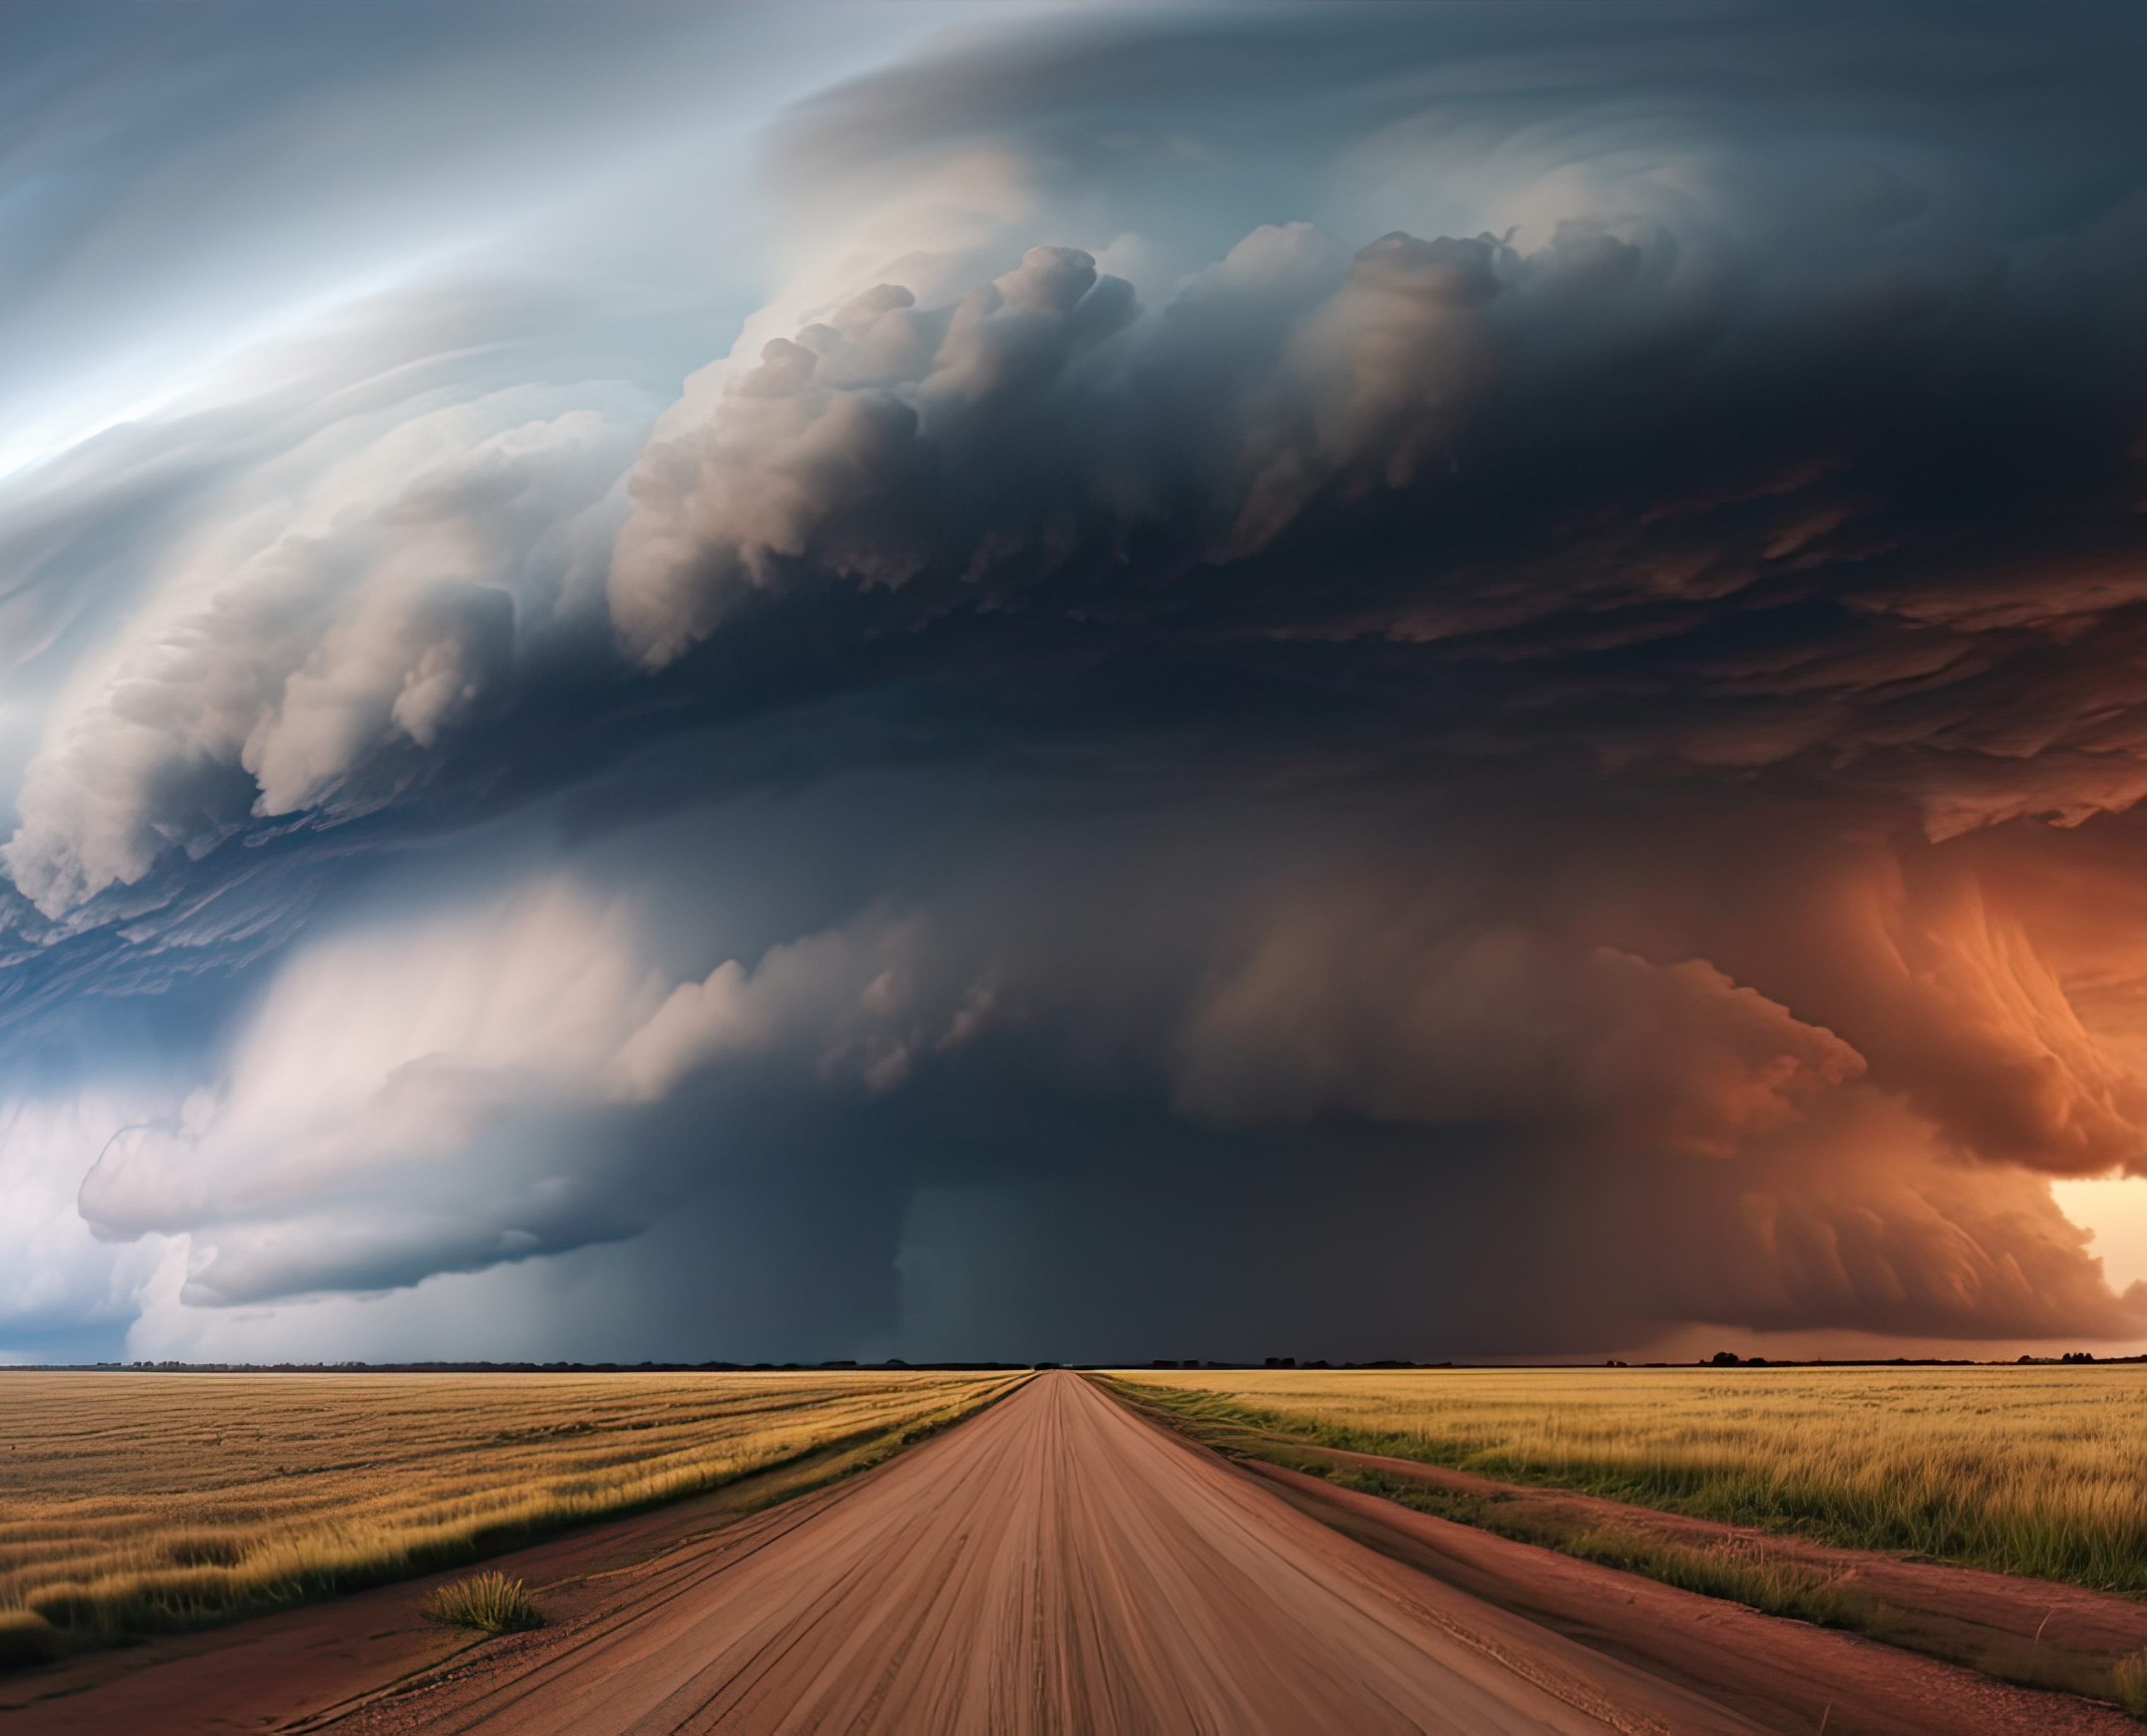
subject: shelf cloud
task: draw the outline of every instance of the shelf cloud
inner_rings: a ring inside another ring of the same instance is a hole
[[[2147,1291],[2112,1288],[2049,1182],[2147,1169],[2147,907],[2137,890],[2147,778],[2147,425],[2141,26],[2129,10],[1535,8],[1067,14],[860,11],[839,54],[774,21],[667,8],[531,21],[495,117],[528,157],[467,140],[434,79],[459,26],[399,14],[376,63],[334,72],[342,12],[270,16],[272,44],[366,127],[407,99],[453,161],[432,214],[393,232],[381,192],[409,163],[331,178],[379,267],[266,308],[227,283],[219,359],[0,478],[0,1184],[47,1283],[0,1288],[0,1348],[95,1345],[145,1356],[428,1355],[821,1357],[1412,1356],[1681,1354],[1708,1333],[1794,1348],[2147,1341]],[[183,50],[257,95],[228,117],[187,113],[178,197],[283,109],[231,34]],[[8,173],[48,152],[118,178],[130,135],[76,137],[48,117]],[[271,230],[295,183],[217,246],[297,281]],[[93,43],[52,23],[52,76],[108,103]],[[82,248],[180,248],[117,205]],[[603,125],[599,136],[541,99],[582,78]],[[114,295],[153,333],[155,286]],[[731,93],[713,120],[692,67]]]

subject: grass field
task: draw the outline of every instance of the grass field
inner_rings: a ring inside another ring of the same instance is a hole
[[[188,1625],[466,1561],[568,1523],[687,1495],[835,1446],[913,1438],[969,1412],[1007,1388],[1008,1377],[864,1372],[758,1374],[248,1374],[0,1372],[0,1653],[28,1656],[61,1636],[78,1643]]]
[[[2138,1594],[2147,1593],[2147,1367],[2039,1366],[1950,1369],[1254,1370],[1128,1371],[1116,1377],[1209,1423],[1240,1423],[1319,1444],[1415,1459],[1513,1482],[1545,1483],[1710,1518]]]

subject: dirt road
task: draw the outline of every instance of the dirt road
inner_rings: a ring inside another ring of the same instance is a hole
[[[2140,1727],[2108,1705],[2022,1689],[1849,1635],[1768,1618],[1265,1467],[1238,1468],[1129,1412],[1078,1375],[1048,1373],[988,1411],[860,1476],[758,1511],[691,1503],[560,1538],[498,1562],[532,1581],[553,1622],[535,1633],[458,1642],[415,1619],[421,1580],[224,1628],[20,1676],[0,1698],[0,1736],[198,1736],[248,1730],[340,1736],[673,1736],[673,1733],[873,1732],[902,1736],[1144,1736],[1149,1733],[1634,1733],[1672,1736],[2117,1736]]]
[[[1297,1513],[1231,1468],[1138,1421],[1075,1375],[1055,1373],[830,1500],[767,1515],[733,1539],[654,1572],[607,1615],[501,1669],[381,1708],[364,1722],[434,1731],[549,1733],[853,1731],[1357,1733],[1733,1732],[1754,1725],[1396,1565]]]

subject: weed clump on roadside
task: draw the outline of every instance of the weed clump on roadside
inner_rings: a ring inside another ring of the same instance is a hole
[[[2121,1659],[2110,1671],[2110,1696],[2128,1712],[2138,1718],[2147,1718],[2147,1650],[2142,1650]]]
[[[542,1617],[523,1582],[494,1570],[437,1587],[421,1601],[418,1612],[424,1618],[443,1625],[468,1628],[494,1633],[528,1630],[542,1625]]]

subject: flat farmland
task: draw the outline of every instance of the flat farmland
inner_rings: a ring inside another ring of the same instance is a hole
[[[2134,1594],[2147,1591],[2147,1369],[2137,1365],[1793,1369],[1135,1370],[1113,1378],[1209,1430],[1242,1426],[1322,1446],[1410,1459],[1512,1483],[1545,1484],[1713,1520]]]
[[[736,1492],[543,1538],[488,1563],[528,1587],[543,1618],[538,1628],[486,1639],[427,1623],[428,1582],[385,1583],[244,1621],[0,1674],[0,1714],[12,1736],[205,1736],[239,1728],[311,1729],[349,1736],[648,1736],[648,1732],[973,1731],[1038,1736],[1108,1730],[1450,1732],[1461,1736],[1678,1731],[1680,1736],[2123,1736],[2145,1612],[2129,1600],[2074,1588],[1968,1585],[1974,1630],[2024,1653],[2063,1653],[2067,1668],[2019,1674],[1924,1645],[1924,1654],[1649,1580],[1272,1464],[1209,1452],[1118,1399],[1131,1385],[1058,1370],[948,1390],[935,1403],[979,1413],[898,1454],[873,1447],[807,1462]],[[584,1417],[569,1389],[538,1393],[547,1430],[599,1420],[614,1435],[668,1384],[689,1406],[721,1388],[767,1403],[753,1381],[655,1379],[588,1383]],[[804,1377],[783,1413],[819,1385],[832,1411],[885,1394]],[[402,1410],[405,1432],[434,1425],[439,1398]],[[1970,1570],[1893,1563],[1899,1572],[1992,1582]],[[408,1456],[383,1449],[382,1467],[398,1477]]]
[[[911,1439],[968,1413],[1007,1388],[1008,1377],[922,1373],[440,1374],[428,1373],[211,1374],[134,1372],[0,1373],[0,1622],[19,1651],[50,1621],[83,1639],[183,1626],[449,1564],[569,1523],[686,1496],[828,1449]]]

